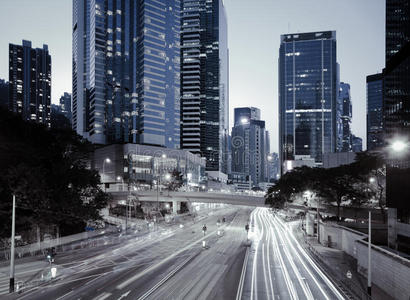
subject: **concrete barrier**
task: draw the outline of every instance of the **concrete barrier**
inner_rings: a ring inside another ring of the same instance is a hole
[[[410,300],[410,260],[406,259],[376,245],[372,245],[371,257],[372,261],[372,283],[376,285],[390,295],[395,299],[406,300]],[[320,238],[321,244],[329,246],[343,251],[353,257],[357,260],[358,272],[367,278],[368,258],[368,243],[367,241],[368,235],[359,231],[332,223],[321,223],[319,228],[320,232]],[[373,229],[372,231],[372,241],[373,239]]]
[[[410,300],[410,260],[406,259],[380,247],[372,245],[371,257],[372,265],[371,271],[372,275],[372,283],[375,284],[381,288],[395,299],[402,300]],[[357,255],[356,255],[358,267],[358,272],[367,277],[368,261],[368,241],[358,240],[356,244],[357,246]]]

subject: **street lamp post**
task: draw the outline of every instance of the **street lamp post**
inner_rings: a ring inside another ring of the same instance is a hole
[[[11,249],[10,268],[10,277],[9,288],[9,292],[12,293],[14,292],[14,274],[15,268],[14,264],[15,254],[15,204],[16,200],[15,199],[15,195],[13,195],[12,217],[12,225],[11,244]]]
[[[371,295],[371,257],[371,211],[369,211],[368,230],[368,294]]]
[[[106,192],[106,187],[105,180],[106,182],[105,171],[105,163],[111,163],[111,160],[109,158],[105,158],[103,162],[103,174],[104,188],[104,192]]]

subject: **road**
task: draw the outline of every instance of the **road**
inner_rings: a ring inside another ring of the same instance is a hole
[[[26,289],[22,294],[16,294],[6,297],[12,299],[117,299],[200,299],[211,298],[226,299],[235,298],[246,248],[246,235],[244,226],[248,220],[251,209],[236,208],[219,209],[198,223],[191,222],[182,228],[177,225],[161,231],[142,237],[125,239],[120,245],[109,245],[96,249],[82,249],[60,254],[56,257],[57,278],[53,280],[31,289]],[[218,227],[217,220],[226,217],[226,222]],[[205,237],[202,232],[202,227],[205,222],[207,226],[207,231]],[[202,241],[206,241],[206,248],[202,247]],[[43,276],[50,276],[45,272]],[[217,234],[219,229],[221,236]]]
[[[325,275],[298,242],[290,231],[285,223],[266,208],[256,208],[251,215],[251,226],[249,236],[252,241],[252,245],[247,266],[243,290],[242,299],[264,299],[268,300],[273,299],[345,299],[329,279]]]

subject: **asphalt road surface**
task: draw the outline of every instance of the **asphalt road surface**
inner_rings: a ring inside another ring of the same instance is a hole
[[[244,227],[248,220],[252,209],[246,208],[233,208],[229,207],[214,212],[200,221],[195,223],[191,221],[185,224],[181,229],[178,225],[140,237],[133,238],[132,234],[120,244],[103,247],[77,250],[57,255],[55,264],[52,266],[57,268],[57,275],[55,279],[34,287],[25,289],[22,293],[6,296],[10,299],[100,299],[227,299],[235,299],[246,249],[246,232]],[[217,219],[222,220],[223,216],[227,221],[217,226]],[[205,236],[201,230],[204,224],[208,227]],[[46,271],[42,276],[49,276]],[[203,240],[207,244],[203,248]]]

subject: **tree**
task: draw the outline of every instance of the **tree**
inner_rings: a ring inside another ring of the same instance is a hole
[[[97,172],[88,168],[88,158],[93,149],[92,145],[78,136],[70,129],[47,129],[44,125],[23,121],[20,116],[0,109],[0,196],[2,200],[0,204],[0,236],[9,236],[11,221],[11,202],[12,194],[16,195],[17,216],[16,225],[17,230],[26,230],[38,225],[58,225],[62,234],[68,234],[81,231],[87,221],[97,220],[101,218],[99,211],[106,206],[110,197],[99,189],[100,178]]]
[[[309,190],[325,201],[331,203],[335,203],[337,207],[337,217],[340,218],[340,212],[341,206],[344,201],[350,201],[350,205],[355,206],[360,206],[367,202],[372,198],[373,194],[372,190],[369,186],[369,175],[377,173],[382,174],[383,161],[380,156],[374,155],[365,152],[358,154],[354,163],[333,168],[326,169],[322,168],[299,167],[285,174],[278,180],[277,184],[269,189],[265,197],[266,203],[276,208],[282,208],[286,201],[292,201],[292,197],[299,193]],[[379,185],[379,204],[382,209],[382,214],[384,211],[382,201],[383,186]]]
[[[176,191],[180,189],[178,188],[181,188],[183,184],[183,176],[181,172],[175,169],[174,169],[170,175],[170,179],[167,184],[167,189],[170,191]]]

